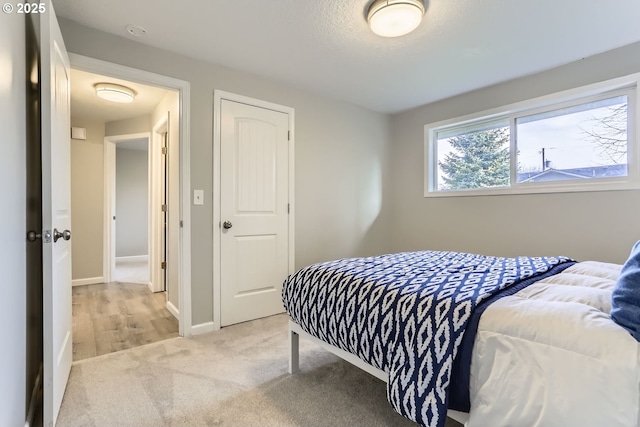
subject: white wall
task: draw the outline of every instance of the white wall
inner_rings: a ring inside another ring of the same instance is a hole
[[[68,20],[60,19],[67,49],[71,52],[169,76],[190,82],[191,96],[191,184],[193,189],[204,189],[205,205],[191,207],[192,247],[192,320],[195,325],[213,320],[213,287],[212,254],[213,248],[212,163],[213,89],[219,89],[288,106],[295,108],[296,120],[296,173],[295,177],[296,193],[296,265],[300,267],[313,262],[346,256],[367,255],[387,251],[389,233],[385,199],[388,195],[389,172],[388,168],[389,116],[290,87],[286,85],[220,66],[191,59],[126,39],[87,28]]]
[[[179,120],[179,92],[170,90],[160,102],[152,114],[151,119],[152,128],[169,114],[169,135],[167,161],[170,178],[168,192],[168,231],[169,235],[167,253],[167,299],[175,308],[179,308],[179,293],[180,253],[179,254],[180,232],[179,223],[180,219],[179,178],[179,142],[180,137]]]
[[[116,257],[123,257],[149,255],[148,248],[148,150],[127,149],[120,147],[116,143]]]
[[[73,234],[72,245],[72,280],[95,279],[96,284],[102,281],[103,273],[103,233],[104,165],[103,144],[105,132],[105,124],[101,121],[76,119],[72,117],[71,123],[72,127],[82,127],[87,129],[87,140],[71,140],[71,216]]]
[[[25,242],[26,192],[25,169],[26,165],[25,148],[26,143],[25,112],[26,77],[25,64],[25,18],[21,15],[0,14],[0,125],[2,132],[2,154],[0,158],[0,194],[2,194],[2,206],[0,216],[3,232],[0,242],[0,256],[2,271],[2,307],[0,311],[0,323],[3,327],[0,336],[3,348],[0,352],[0,425],[9,427],[24,425],[25,419],[26,334],[26,283]]]
[[[426,249],[452,250],[509,256],[562,254],[580,260],[593,259],[621,263],[626,259],[633,243],[640,238],[640,191],[621,191],[436,198],[423,198],[424,164],[423,160],[424,125],[435,122],[472,113],[640,71],[640,42],[632,45],[579,61],[551,70],[458,96],[398,114],[392,118],[392,217],[392,249],[396,251]]]

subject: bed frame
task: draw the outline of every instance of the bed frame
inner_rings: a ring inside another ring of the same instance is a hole
[[[299,372],[299,337],[302,336],[306,338],[339,357],[387,383],[388,383],[388,374],[385,372],[365,362],[356,356],[321,340],[309,334],[305,331],[297,324],[289,319],[289,342],[290,346],[289,365],[289,373],[292,374]],[[447,416],[463,424],[469,420],[469,413],[452,410],[447,410]]]

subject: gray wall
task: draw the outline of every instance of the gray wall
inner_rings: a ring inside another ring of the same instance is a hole
[[[296,265],[300,267],[312,262],[347,256],[375,254],[388,250],[387,204],[389,172],[388,167],[389,117],[385,115],[302,91],[252,75],[184,57],[129,40],[90,29],[61,18],[61,28],[67,47],[70,52],[190,81],[191,97],[191,188],[205,189],[205,205],[191,207],[192,245],[192,295],[193,325],[213,320],[213,290],[212,251],[213,245],[212,164],[213,90],[220,89],[292,107],[296,109],[296,176]]]
[[[135,163],[136,167],[144,168],[144,185],[148,185],[148,165],[147,161],[142,165],[141,154],[133,154],[130,160],[116,144],[116,246],[115,253],[116,257],[148,255],[148,209],[147,188],[145,187],[143,195],[141,171],[135,172],[129,163]],[[105,136],[116,136],[151,132],[151,115],[143,115],[120,120],[105,122]],[[124,173],[124,181],[131,180],[132,188],[130,189],[118,182],[118,172]]]
[[[121,257],[149,255],[148,245],[148,150],[127,149],[120,147],[116,143],[116,257]]]
[[[392,249],[396,251],[426,249],[456,250],[508,256],[527,255],[563,254],[581,260],[591,259],[622,263],[627,257],[633,243],[640,238],[640,222],[637,217],[640,207],[640,191],[621,191],[435,198],[423,198],[424,163],[423,159],[424,125],[544,95],[633,73],[640,71],[640,42],[632,45],[579,61],[551,70],[468,93],[401,113],[392,117],[392,201]]]
[[[121,120],[107,122],[105,125],[105,136],[112,136],[132,134],[150,132],[152,127],[150,114]]]
[[[3,227],[3,237],[0,242],[0,257],[2,269],[3,306],[0,312],[0,324],[3,325],[0,341],[4,345],[0,355],[0,426],[23,426],[25,421],[26,331],[26,299],[25,222],[26,212],[25,149],[26,141],[25,118],[25,18],[20,15],[1,14],[0,19],[0,100],[0,129],[2,129],[2,156],[0,156],[0,194],[2,194],[2,207],[0,215]]]
[[[82,120],[72,118],[71,125],[75,127],[82,127],[87,129],[87,140],[71,140],[71,224],[73,232],[72,247],[72,280],[103,278],[103,238],[104,164],[103,145],[105,130],[105,122]]]

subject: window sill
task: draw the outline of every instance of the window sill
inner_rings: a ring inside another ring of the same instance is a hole
[[[536,194],[571,193],[611,191],[619,191],[640,190],[640,182],[636,181],[609,181],[607,182],[599,182],[583,183],[579,185],[568,185],[565,183],[551,184],[547,183],[545,186],[520,184],[516,187],[506,188],[477,189],[448,191],[425,191],[424,198],[461,197],[496,196]]]

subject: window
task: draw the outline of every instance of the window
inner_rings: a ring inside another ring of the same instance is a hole
[[[425,139],[426,179],[425,196],[437,196],[610,190],[640,188],[638,177],[638,150],[635,136],[636,122],[636,88],[639,74],[630,77],[607,82],[509,106],[487,112],[425,126]]]

